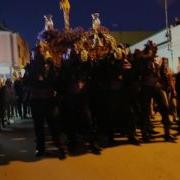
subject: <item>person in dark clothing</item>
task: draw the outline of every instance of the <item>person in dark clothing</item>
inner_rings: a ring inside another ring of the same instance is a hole
[[[23,118],[23,114],[22,110],[23,106],[23,93],[24,95],[23,86],[23,81],[20,73],[18,78],[17,76],[17,78],[14,83],[14,87],[16,99],[16,102],[18,114],[21,118]]]
[[[88,62],[83,62],[79,57],[72,53],[70,59],[67,61],[63,62],[63,64],[61,68],[60,78],[60,82],[61,86],[60,89],[60,93],[62,96],[63,120],[64,119],[65,130],[68,137],[69,143],[69,148],[72,149],[78,145],[78,140],[77,136],[80,135],[85,139],[85,141],[89,143],[89,148],[93,153],[98,154],[100,153],[100,149],[97,144],[93,128],[91,113],[89,105],[89,96],[88,92],[89,86],[89,77],[90,67]]]
[[[0,132],[2,128],[5,127],[5,88],[2,82],[0,80]]]
[[[163,57],[162,59],[162,63],[160,69],[161,80],[162,88],[166,94],[167,99],[170,109],[170,114],[172,114],[173,121],[176,122],[176,99],[175,101],[176,94],[175,83],[175,79],[173,75],[173,73],[169,67],[168,66],[168,59]]]
[[[131,89],[132,87],[131,96],[131,100],[133,109],[133,113],[135,124],[137,129],[139,129],[141,128],[142,116],[142,112],[140,100],[141,94],[141,83],[139,74],[141,61],[141,51],[138,49],[136,49],[134,53],[130,58],[130,60],[132,65],[131,76]]]
[[[109,72],[110,58],[112,57],[103,57],[105,58],[98,59],[94,59],[93,62],[92,72],[91,79],[91,83],[90,87],[91,89],[90,93],[91,97],[90,104],[91,109],[93,118],[97,132],[99,141],[100,141],[103,146],[105,145],[105,146],[109,144],[113,141],[113,129],[112,124],[109,120],[108,98],[109,90]],[[93,51],[91,55],[89,56],[93,56]]]
[[[180,132],[180,70],[176,75],[175,77],[176,81],[175,87],[176,89],[176,94],[177,106],[177,110],[178,124],[179,127],[178,128],[179,134]]]
[[[30,100],[30,96],[31,92],[30,91],[30,86],[31,88],[29,81],[31,81],[29,77],[30,77],[30,74],[32,70],[30,69],[32,69],[31,64],[33,58],[31,57],[30,63],[27,63],[25,67],[25,72],[23,78],[23,87],[24,85],[23,92],[23,111],[24,109],[23,113],[23,117],[25,118],[29,117],[27,116],[28,114],[30,118],[31,117],[31,113]]]
[[[164,95],[160,80],[159,65],[154,62],[157,50],[157,47],[152,43],[154,42],[149,41],[146,45],[145,49],[142,53],[141,66],[141,81],[142,85],[141,94],[141,98],[142,118],[142,132],[143,140],[145,141],[149,141],[150,139],[150,121],[149,117],[150,111],[150,102],[152,97],[156,101],[159,106],[160,111],[162,118],[162,122],[164,126],[164,137],[165,141],[174,141],[175,139],[174,137],[170,135],[170,128],[169,111],[169,107],[166,100],[165,95]]]
[[[36,138],[36,156],[40,156],[44,155],[45,151],[45,135],[44,128],[45,122],[47,122],[53,141],[56,147],[58,147],[59,151],[59,157],[61,158],[65,158],[65,147],[63,143],[61,141],[59,137],[59,130],[53,116],[55,106],[55,102],[54,97],[55,99],[54,83],[55,77],[53,65],[52,61],[48,61],[47,63],[43,57],[43,54],[39,51],[38,50],[32,67],[31,88],[31,103],[32,115],[34,123],[35,132]]]
[[[114,97],[114,102],[109,103],[110,106],[114,106],[116,103],[116,113],[110,113],[111,116],[118,113],[119,111],[119,115],[116,118],[117,123],[116,128],[117,126],[122,134],[127,136],[130,143],[138,145],[139,144],[139,140],[137,139],[135,135],[136,129],[133,111],[133,89],[132,82],[133,84],[132,73],[132,65],[128,58],[130,57],[121,47],[119,50],[119,55],[115,55],[115,60],[112,65],[115,66],[113,67],[111,75],[113,75],[111,81],[112,85],[111,86],[111,95],[116,94],[115,99]]]

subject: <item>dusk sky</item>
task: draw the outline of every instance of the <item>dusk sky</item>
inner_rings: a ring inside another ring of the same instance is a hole
[[[107,27],[111,30],[123,31],[146,30],[159,30],[165,27],[165,17],[164,13],[163,0],[70,0],[71,4],[71,12],[70,19],[71,27],[81,26],[87,29],[91,26],[91,14],[95,12],[100,12],[100,16],[102,25]],[[27,1],[19,0],[1,0],[0,13],[0,20],[5,22],[8,27],[13,30],[19,32],[27,40],[31,47],[35,46],[34,45],[37,34],[44,28],[44,22],[43,15],[52,14],[54,22],[56,28],[62,29],[64,24],[63,19],[63,15],[59,8],[59,0],[31,0]],[[174,22],[174,17],[180,17],[180,0],[168,0],[169,4],[168,9],[169,21],[172,25]]]

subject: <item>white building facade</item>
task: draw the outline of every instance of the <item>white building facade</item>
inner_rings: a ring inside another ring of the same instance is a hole
[[[29,51],[27,43],[26,44],[24,40],[18,33],[14,33],[10,31],[1,31],[0,29],[0,75],[5,74],[9,74],[13,73],[11,72],[14,67],[18,67],[22,65],[25,65],[26,62],[29,61]]]
[[[178,70],[179,72],[180,60],[180,25],[175,26],[170,28],[171,41],[169,41],[168,34],[167,30],[165,29],[135,44],[130,47],[132,53],[136,49],[140,49],[140,50],[144,49],[144,45],[146,44],[148,40],[150,40],[157,44],[158,48],[158,50],[157,55],[161,57],[167,57],[169,60],[169,65],[170,67],[173,71],[175,74]]]

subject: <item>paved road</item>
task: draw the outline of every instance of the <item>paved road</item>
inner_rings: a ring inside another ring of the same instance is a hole
[[[59,160],[55,155],[51,154],[45,158],[40,160],[35,158],[33,153],[34,149],[34,139],[32,121],[19,121],[8,128],[2,133],[0,133],[0,180],[30,180],[34,179],[43,180],[96,180],[149,180],[180,180],[180,137],[178,137],[177,143],[170,143],[164,142],[160,134],[156,136],[152,143],[144,144],[137,146],[131,145],[126,143],[125,139],[122,139],[118,145],[113,147],[105,148],[100,156],[95,155],[88,153],[74,156],[70,155],[64,160]],[[157,130],[161,130],[162,128],[159,122],[156,122]]]

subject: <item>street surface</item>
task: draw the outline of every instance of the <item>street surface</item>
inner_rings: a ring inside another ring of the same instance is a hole
[[[128,144],[124,138],[118,141],[117,145],[112,147],[104,148],[101,155],[94,155],[89,152],[78,155],[70,155],[64,160],[60,160],[53,151],[56,152],[49,144],[46,150],[50,152],[45,158],[39,159],[34,157],[34,135],[32,122],[27,120],[26,121],[18,120],[3,131],[0,134],[0,180],[54,180],[128,180],[180,180],[180,137],[178,136],[177,143],[172,143],[164,142],[162,137],[162,127],[160,122],[156,120],[156,130],[161,132],[161,133],[156,135],[152,142],[147,144],[142,144],[139,146]],[[176,131],[171,131],[175,136]]]

